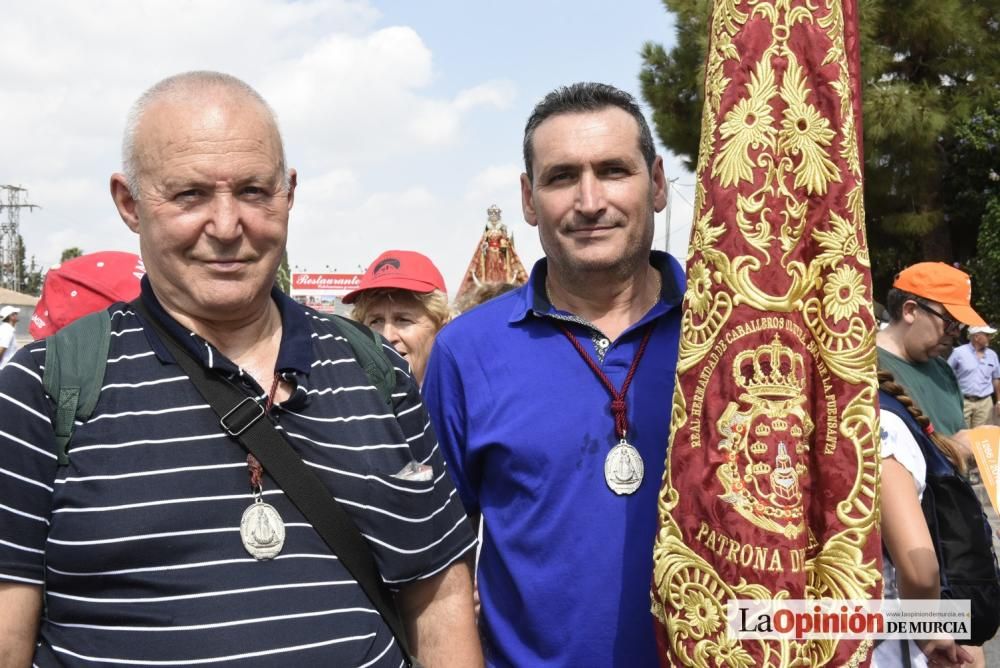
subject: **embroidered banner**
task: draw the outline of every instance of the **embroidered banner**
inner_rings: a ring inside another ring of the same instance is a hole
[[[660,526],[654,550],[653,608],[664,665],[788,666],[867,665],[872,643],[866,640],[737,640],[726,637],[727,599],[865,599],[881,597],[881,545],[877,522],[878,454],[873,310],[869,262],[863,223],[858,48],[856,0],[716,0],[711,20],[694,223],[687,261],[688,280],[667,466],[658,507]]]

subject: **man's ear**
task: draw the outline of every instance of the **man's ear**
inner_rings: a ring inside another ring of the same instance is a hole
[[[288,174],[288,210],[291,210],[294,203],[294,195],[297,184],[297,173],[295,169],[289,169]]]
[[[139,233],[139,218],[137,209],[138,205],[137,201],[131,192],[125,176],[120,173],[116,173],[111,176],[110,185],[111,194],[120,215],[125,224],[135,233]]]
[[[532,226],[537,226],[537,216],[532,197],[532,185],[531,180],[526,173],[522,173],[520,177],[521,194],[523,215],[526,222]]]
[[[912,324],[916,318],[917,302],[911,299],[904,302],[901,309],[901,319],[908,324]]]
[[[651,169],[651,183],[654,208],[656,212],[660,212],[668,205],[667,183],[664,171],[662,157],[657,154]]]

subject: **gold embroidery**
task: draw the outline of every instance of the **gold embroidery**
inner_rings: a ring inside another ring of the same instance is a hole
[[[844,258],[856,256],[860,251],[860,244],[858,238],[858,232],[852,223],[832,210],[830,216],[830,229],[825,231],[819,229],[813,230],[813,237],[824,251],[815,258],[814,263],[836,269]],[[860,188],[855,190],[860,192]]]
[[[741,181],[751,182],[754,163],[749,150],[773,149],[775,132],[770,101],[777,92],[773,71],[768,62],[761,61],[751,76],[747,89],[749,96],[735,105],[718,129],[722,140],[719,156],[712,169],[712,177],[719,177],[719,183],[725,187],[736,185]]]
[[[825,316],[835,323],[848,319],[859,311],[866,302],[865,289],[863,283],[864,278],[857,270],[850,266],[845,265],[840,267],[830,276],[823,288],[824,296],[822,301]]]
[[[689,305],[694,314],[699,317],[704,317],[709,310],[712,297],[711,293],[712,283],[709,271],[703,259],[699,259],[692,266],[688,272]]]
[[[675,388],[671,418],[671,448],[715,448],[725,454],[715,471],[716,495],[752,525],[795,538],[806,548],[767,550],[739,541],[704,522],[686,535],[674,515],[681,497],[673,482],[672,457],[668,456],[658,506],[660,526],[654,550],[653,614],[666,628],[673,658],[685,665],[752,666],[779,666],[828,664],[837,651],[837,641],[735,641],[727,638],[720,611],[729,598],[791,598],[792,592],[745,581],[729,582],[688,545],[695,543],[719,557],[719,562],[767,573],[789,570],[806,574],[806,597],[870,598],[880,576],[875,560],[862,561],[865,544],[877,524],[878,427],[875,403],[873,317],[869,287],[862,272],[869,267],[857,132],[844,39],[844,14],[839,0],[717,0],[712,14],[695,199],[695,222],[688,254],[689,279],[684,308],[677,374],[700,367],[694,389]],[[817,541],[805,523],[802,492],[809,479],[811,462],[838,454],[858,465],[852,487],[834,511],[842,529]],[[716,373],[728,373],[742,393],[719,413],[706,415],[705,395]],[[797,48],[825,37],[823,62],[806,74]],[[733,356],[728,348],[746,335],[775,330],[771,343]],[[736,38],[752,19],[771,26],[756,34],[771,40],[751,50]],[[725,209],[706,197],[707,187],[741,189]],[[735,311],[749,307],[766,313],[735,327],[729,325]],[[762,275],[777,256],[788,280],[778,284]],[[815,380],[807,413],[801,389],[807,367]],[[865,640],[854,651],[847,665],[860,665],[872,648]],[[822,219],[817,220],[813,200],[832,193]],[[732,89],[727,70],[747,77],[740,90]],[[851,393],[839,411],[834,382]],[[832,96],[838,101],[831,110],[817,104]],[[716,443],[702,442],[711,432],[720,435]],[[784,360],[780,365],[764,363],[767,358]]]
[[[802,160],[795,171],[794,187],[805,187],[808,194],[826,194],[829,182],[841,182],[839,172],[827,153],[835,134],[830,128],[830,121],[823,117],[816,108],[806,101],[808,91],[804,74],[795,57],[789,53],[789,64],[782,83],[781,98],[787,105],[779,135],[782,145],[790,156],[800,155]]]
[[[734,383],[745,391],[740,396],[741,406],[731,401],[718,421],[718,431],[724,437],[717,447],[727,453],[726,460],[715,472],[724,492],[718,497],[755,526],[795,539],[804,529],[800,479],[808,470],[802,455],[809,451],[808,442],[791,436],[789,424],[794,423],[806,440],[813,431],[813,422],[802,409],[805,374],[803,356],[782,344],[776,333],[772,343],[736,355],[732,368]],[[777,447],[773,448],[767,442],[775,442]]]

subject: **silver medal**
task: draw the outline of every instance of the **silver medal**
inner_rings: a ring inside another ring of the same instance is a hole
[[[240,525],[240,533],[243,544],[248,553],[256,559],[263,560],[272,559],[280,553],[285,539],[285,529],[283,521],[275,508],[269,504],[265,503],[258,497],[255,503],[248,507],[243,514]]]
[[[613,492],[618,495],[628,495],[634,493],[642,483],[644,472],[644,465],[640,453],[623,438],[617,445],[612,448],[606,458],[604,467],[606,483]]]

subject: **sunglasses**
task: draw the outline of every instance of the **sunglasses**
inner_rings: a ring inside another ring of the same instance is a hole
[[[943,314],[921,302],[915,301],[916,305],[924,311],[934,315],[943,321],[945,328],[945,333],[949,335],[958,335],[965,325],[951,317]]]

